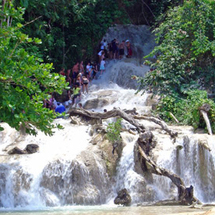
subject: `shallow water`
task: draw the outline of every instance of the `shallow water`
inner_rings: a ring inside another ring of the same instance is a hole
[[[31,209],[23,211],[21,209],[16,211],[2,210],[0,210],[0,214],[3,215],[9,214],[20,215],[38,215],[36,214],[45,215],[69,215],[73,214],[84,215],[124,215],[124,214],[131,215],[186,215],[198,215],[202,214],[210,209],[211,208],[206,207],[202,209],[198,209],[190,208],[186,206],[155,206],[133,207],[117,207],[97,206],[71,206],[73,207],[51,208],[44,210],[33,210]]]

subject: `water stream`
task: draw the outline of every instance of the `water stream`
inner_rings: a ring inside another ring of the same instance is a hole
[[[149,204],[159,200],[172,199],[177,198],[177,190],[170,180],[164,177],[154,175],[151,179],[145,179],[143,175],[136,171],[134,165],[134,146],[138,136],[122,132],[124,147],[121,158],[116,169],[115,179],[111,181],[106,172],[106,166],[102,153],[97,146],[92,146],[90,132],[90,126],[80,125],[71,125],[69,119],[57,119],[56,121],[64,126],[64,130],[56,130],[52,138],[39,132],[37,136],[24,136],[7,125],[2,123],[5,130],[0,133],[0,214],[7,214],[12,212],[17,215],[24,214],[93,214],[133,214],[151,215],[172,214],[179,212],[191,212],[192,209],[180,207],[117,207],[112,204],[118,190],[125,187],[130,192],[132,199],[132,204],[136,205],[140,203]],[[160,132],[155,124],[151,123],[147,126],[152,128],[153,133],[157,139],[157,145],[152,152],[152,156],[159,166],[163,167],[179,175],[184,181],[187,186],[193,185],[195,194],[202,202],[213,203],[215,198],[215,169],[214,165],[215,159],[215,139],[213,135],[201,134],[194,134],[191,127],[173,127],[179,130],[179,136],[174,144],[166,133]],[[140,114],[148,112],[149,108],[147,104],[148,95],[135,94],[136,82],[131,79],[131,75],[144,75],[149,68],[139,64],[134,60],[109,61],[105,74],[100,79],[93,81],[90,87],[90,93],[82,95],[82,103],[89,106],[96,111],[110,110],[114,107],[125,109],[131,109],[136,108]],[[9,156],[5,150],[16,144],[23,150],[28,143],[38,144],[40,148],[39,152],[31,155],[15,155]],[[133,128],[129,123],[123,122],[124,128]],[[97,99],[96,105],[88,102]],[[203,144],[207,144],[211,151],[205,148]],[[103,121],[104,127],[109,121]],[[140,121],[146,126],[147,121]]]

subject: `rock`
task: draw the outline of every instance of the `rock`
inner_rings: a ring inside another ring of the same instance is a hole
[[[123,188],[125,189],[120,190],[117,194],[117,196],[114,200],[115,205],[116,204],[120,204],[124,206],[130,206],[131,202],[131,197],[127,190],[128,189]]]
[[[54,93],[54,97],[56,100],[57,101],[61,103],[62,103],[69,100],[69,99],[68,95],[67,90],[63,90],[62,94],[61,95],[57,93]]]
[[[137,141],[138,143],[147,155],[149,155],[149,154],[153,147],[154,148],[156,144],[157,143],[153,140],[154,136],[153,133],[151,131],[147,131],[139,135],[139,137]]]
[[[71,121],[69,122],[72,124],[78,125],[79,124],[77,120],[74,119],[74,117],[70,116]]]
[[[159,102],[159,96],[154,96],[151,94],[149,94],[146,100],[145,105],[147,106],[151,106],[153,110],[157,108],[156,107]]]
[[[28,154],[32,154],[37,152],[39,150],[39,146],[36,144],[28,144],[25,149],[25,150]]]
[[[25,151],[18,148],[19,147],[15,147],[9,151],[8,152],[9,155],[20,154],[26,154],[26,152]]]
[[[84,104],[84,109],[95,109],[103,107],[108,105],[109,103],[108,99],[100,98],[97,98],[89,100]]]
[[[132,48],[133,56],[131,56],[142,60],[143,56],[148,55],[153,49],[156,44],[155,43],[154,36],[151,32],[150,27],[149,27],[145,25],[134,25],[130,24],[126,25],[115,24],[114,26],[109,28],[103,39],[107,39],[108,43],[112,41],[115,38],[121,42],[123,40],[129,40],[131,44]]]

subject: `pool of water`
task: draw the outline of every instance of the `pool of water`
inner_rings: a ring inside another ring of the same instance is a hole
[[[130,207],[118,207],[96,206],[73,206],[71,207],[67,206],[69,207],[51,208],[50,208],[42,210],[31,210],[33,209],[26,210],[20,209],[14,210],[0,209],[0,214],[3,215],[13,214],[16,215],[38,215],[36,214],[45,215],[70,215],[74,214],[81,215],[165,215],[199,215],[203,214],[211,208],[209,207],[205,207],[201,209],[190,208],[185,206],[152,206]]]

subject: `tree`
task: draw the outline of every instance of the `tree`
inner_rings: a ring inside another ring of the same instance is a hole
[[[180,123],[191,125],[195,128],[203,128],[206,126],[200,113],[200,107],[206,103],[211,107],[208,113],[212,126],[213,132],[215,127],[214,119],[215,105],[213,101],[208,99],[206,91],[200,91],[196,89],[204,89],[211,93],[215,90],[215,30],[214,32],[215,15],[214,11],[215,7],[214,1],[208,0],[192,0],[185,1],[183,5],[170,9],[164,22],[163,21],[155,31],[158,45],[148,57],[157,56],[156,63],[145,62],[151,64],[152,70],[143,78],[138,78],[140,85],[139,91],[150,89],[154,94],[158,94],[162,97],[156,111],[160,117],[168,121],[174,121],[172,115],[176,117]]]
[[[53,62],[55,71],[59,71],[62,67],[71,68],[77,61],[93,59],[93,56],[97,56],[97,50],[100,42],[103,36],[109,27],[117,21],[121,23],[128,22],[126,18],[127,14],[119,8],[118,1],[112,0],[42,0],[38,1],[22,0],[14,0],[17,6],[20,6],[25,8],[24,18],[27,23],[39,17],[34,23],[23,28],[23,32],[33,37],[40,38],[43,42],[43,46],[38,47],[43,55],[43,60],[46,62]],[[127,2],[129,0],[123,0],[123,2]]]
[[[151,88],[155,94],[156,93],[171,94],[177,96],[186,96],[186,91],[193,88],[197,89],[200,85],[206,88],[215,84],[215,63],[214,59],[215,53],[215,30],[214,32],[215,15],[214,11],[215,5],[213,1],[207,0],[193,0],[189,1],[185,1],[182,6],[175,7],[169,11],[165,21],[155,30],[158,45],[149,56],[157,56],[157,61],[151,65],[154,70],[148,73],[144,79],[139,79],[140,83],[140,90],[147,86]]]
[[[33,39],[21,32],[21,29],[25,27],[28,23],[24,25],[20,24],[24,11],[22,8],[15,9],[10,1],[6,1],[1,5],[0,30],[0,82],[0,120],[7,123],[12,127],[19,130],[21,125],[28,133],[36,135],[36,129],[39,129],[45,133],[50,135],[53,133],[52,129],[59,126],[52,123],[56,115],[54,112],[43,107],[44,100],[49,99],[51,93],[55,91],[62,94],[62,91],[67,85],[64,78],[57,74],[50,72],[53,69],[52,64],[45,64],[40,57],[40,53],[38,51],[38,47],[41,42],[38,38]],[[0,127],[1,131],[4,128]]]

